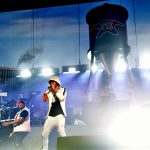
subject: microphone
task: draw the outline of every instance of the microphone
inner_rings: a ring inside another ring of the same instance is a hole
[[[53,95],[54,97],[56,93],[55,93],[54,89],[50,86],[48,87],[49,93],[50,91]]]
[[[53,88],[50,86],[47,88],[50,90]]]

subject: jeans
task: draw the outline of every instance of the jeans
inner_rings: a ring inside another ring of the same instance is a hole
[[[28,132],[14,132],[11,138],[12,138],[13,143],[14,143],[17,150],[27,150],[24,144],[23,143],[24,138],[27,136]]]

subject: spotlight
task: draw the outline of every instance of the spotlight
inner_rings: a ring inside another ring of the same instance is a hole
[[[80,71],[78,69],[77,65],[73,65],[69,66],[63,66],[62,71],[64,73],[79,73]]]
[[[87,53],[87,58],[91,61],[92,54],[91,53],[91,49],[89,49]],[[94,60],[96,60],[96,57],[94,55]]]
[[[94,63],[91,67],[92,72],[95,73],[98,69],[97,65],[95,64]]]
[[[53,68],[44,68],[41,70],[41,74],[38,75],[41,76],[49,76],[54,74],[53,70],[51,69]]]
[[[115,65],[115,71],[118,72],[125,72],[127,69],[127,65],[125,61],[122,56],[119,56],[118,60]]]
[[[84,72],[89,70],[89,65],[85,64],[81,64],[83,65],[77,65],[63,66],[62,68],[62,72],[65,73],[75,73]]]
[[[31,71],[28,69],[23,69],[25,70],[21,70],[20,75],[17,75],[17,77],[21,77],[26,78],[31,77]]]
[[[6,92],[2,92],[1,90],[0,94],[1,98],[3,96],[4,97],[8,96],[8,93]]]
[[[69,73],[75,73],[80,71],[77,71],[75,67],[70,67],[72,68],[68,68]]]

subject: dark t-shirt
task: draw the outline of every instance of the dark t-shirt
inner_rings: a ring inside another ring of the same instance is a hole
[[[20,114],[20,118],[21,117],[25,119],[28,115],[29,114],[27,110],[23,110]]]
[[[56,98],[56,102],[53,102],[51,108],[50,113],[49,111],[49,116],[55,117],[56,116],[60,114],[63,114],[64,115],[63,111],[60,104],[59,100]]]

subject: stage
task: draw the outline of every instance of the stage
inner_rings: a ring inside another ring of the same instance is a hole
[[[106,133],[106,129],[102,127],[97,130],[97,128],[93,128],[93,126],[81,125],[67,125],[66,128],[67,137],[61,137],[57,138],[56,130],[53,130],[52,133],[49,138],[50,143],[49,144],[49,149],[52,150],[148,150],[150,147],[149,143],[147,146],[140,145],[124,146],[120,146],[115,143],[112,142],[110,138]],[[28,134],[24,141],[24,143],[26,146],[26,150],[40,150],[42,145],[42,139],[41,134],[42,130],[42,126],[33,126],[32,129],[31,133]],[[2,128],[0,130],[0,150],[17,150],[14,144],[9,140],[8,136],[11,131],[10,127],[6,129]],[[141,139],[146,137],[140,137]]]

